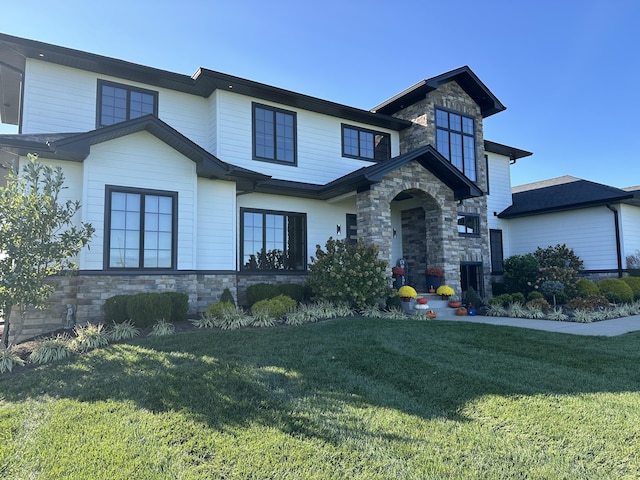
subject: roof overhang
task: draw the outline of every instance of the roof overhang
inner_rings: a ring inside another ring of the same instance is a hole
[[[459,68],[431,78],[424,80],[401,92],[388,100],[373,108],[371,111],[388,115],[392,115],[400,110],[409,106],[425,98],[428,93],[449,82],[453,81],[457,82],[460,86],[480,107],[483,118],[485,118],[505,110],[506,108],[497,98],[480,80],[468,66],[464,66]]]
[[[484,140],[484,145],[485,151],[508,157],[514,163],[518,159],[526,157],[533,155],[533,153],[528,151],[523,150],[488,140]]]

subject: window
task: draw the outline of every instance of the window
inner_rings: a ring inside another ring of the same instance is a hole
[[[488,195],[490,194],[490,188],[489,167],[489,159],[488,155],[484,155],[485,165],[485,169],[486,183],[485,194]]]
[[[277,212],[245,209],[241,209],[241,240],[242,250],[241,254],[243,270],[306,270],[306,214]]]
[[[342,125],[342,155],[348,157],[358,158],[377,161],[390,159],[390,135],[385,133],[377,132],[346,125]]]
[[[452,112],[436,109],[436,140],[437,150],[459,170],[474,182],[477,181],[476,163],[475,154],[475,134],[474,121],[472,118],[463,116]]]
[[[479,215],[459,213],[457,219],[458,231],[459,235],[475,236],[479,236],[480,232],[480,219]]]
[[[106,190],[106,228],[105,263],[109,268],[120,269],[171,269],[175,268],[177,219],[177,193],[170,193],[108,186]]]
[[[347,227],[346,238],[350,244],[356,244],[358,240],[357,223],[357,214],[346,214],[346,229]]]
[[[253,104],[253,153],[254,159],[270,161],[291,164],[296,164],[296,115],[295,113],[263,105]]]
[[[119,122],[136,118],[149,114],[157,115],[158,93],[153,91],[142,89],[120,84],[98,80],[98,93],[97,126],[105,126],[114,124]]]
[[[498,230],[490,229],[490,243],[491,265],[491,272],[494,274],[501,274],[504,272],[503,265],[503,241],[502,230]]]

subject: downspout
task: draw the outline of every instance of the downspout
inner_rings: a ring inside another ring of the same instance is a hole
[[[622,260],[621,241],[620,236],[619,213],[615,208],[608,204],[606,206],[609,210],[613,212],[614,216],[614,220],[616,240],[617,265],[618,273],[618,277],[622,279],[623,273]]]

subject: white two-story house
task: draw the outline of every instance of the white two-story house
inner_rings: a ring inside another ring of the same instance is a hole
[[[79,274],[56,278],[57,289],[46,312],[32,312],[28,323],[15,329],[15,336],[27,337],[58,326],[66,303],[76,304],[78,322],[100,320],[105,299],[115,294],[148,291],[174,290],[189,293],[191,313],[202,310],[228,287],[241,302],[247,285],[258,282],[304,282],[311,255],[331,237],[374,242],[390,267],[405,258],[409,283],[422,290],[426,266],[442,267],[446,283],[461,292],[472,286],[482,294],[490,294],[491,244],[495,261],[503,254],[499,236],[488,222],[487,195],[510,195],[509,162],[531,153],[485,140],[482,121],[506,108],[467,66],[420,82],[368,111],[201,68],[189,76],[17,37],[0,34],[0,116],[3,123],[17,125],[19,134],[0,136],[0,162],[19,166],[29,153],[37,153],[41,162],[62,166],[66,177],[66,196],[83,204],[78,220],[91,223],[97,231],[93,241],[78,257]]]

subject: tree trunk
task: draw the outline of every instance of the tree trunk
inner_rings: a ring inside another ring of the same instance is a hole
[[[4,324],[1,342],[2,342],[2,345],[5,349],[8,348],[9,331],[10,325],[10,321],[9,321],[11,314],[11,310],[12,310],[11,306],[6,306],[3,310],[4,320]]]

